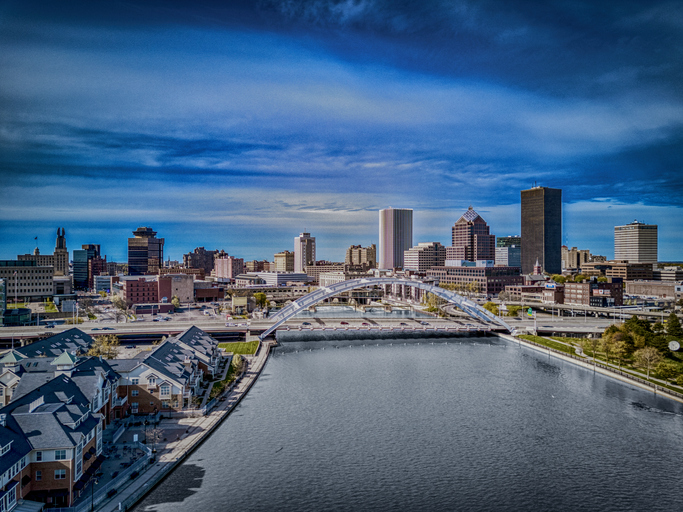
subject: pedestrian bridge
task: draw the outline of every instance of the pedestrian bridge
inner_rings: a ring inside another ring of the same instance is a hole
[[[270,318],[273,324],[258,337],[263,340],[289,319],[306,309],[322,301],[344,292],[356,289],[384,285],[402,285],[416,288],[432,293],[454,305],[472,318],[488,323],[494,323],[503,327],[512,334],[513,328],[500,318],[468,299],[458,294],[435,285],[415,280],[389,277],[377,277],[373,278],[364,278],[344,281],[325,287],[320,287],[314,291],[292,302]]]

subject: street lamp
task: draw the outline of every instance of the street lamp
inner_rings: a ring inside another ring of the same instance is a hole
[[[98,480],[96,479],[94,479],[91,486],[91,512],[94,512],[94,486],[98,484]]]

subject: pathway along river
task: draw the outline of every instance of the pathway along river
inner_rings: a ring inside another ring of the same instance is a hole
[[[495,337],[426,340],[290,342],[276,349],[256,385],[238,408],[198,450],[134,509],[138,511],[239,511],[532,510],[682,510],[680,483],[683,458],[683,405]]]

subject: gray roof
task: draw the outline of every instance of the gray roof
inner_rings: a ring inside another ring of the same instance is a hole
[[[143,360],[145,364],[156,371],[184,385],[189,379],[193,370],[196,366],[196,360],[192,351],[167,340]],[[184,364],[186,360],[190,361],[188,365]]]
[[[65,351],[81,353],[86,353],[94,341],[91,336],[76,328],[73,328],[68,330],[30,344],[15,350],[29,357],[35,357],[44,356],[53,358],[59,356]]]

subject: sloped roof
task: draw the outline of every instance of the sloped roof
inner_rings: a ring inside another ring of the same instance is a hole
[[[64,351],[64,352],[52,361],[51,365],[59,366],[64,365],[73,366],[77,362],[78,358],[73,354],[68,351]]]
[[[57,357],[66,351],[70,352],[74,351],[84,353],[88,351],[94,341],[91,336],[76,328],[73,328],[68,330],[43,339],[17,349],[16,350],[26,356],[31,357]]]
[[[0,360],[0,364],[10,364],[19,362],[28,357],[14,349],[11,350],[4,354]]]
[[[485,223],[484,219],[470,206],[466,212],[460,217],[457,223],[468,222],[476,222],[480,221]]]

